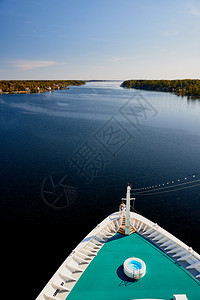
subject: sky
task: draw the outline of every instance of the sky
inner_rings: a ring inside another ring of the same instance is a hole
[[[157,79],[200,78],[200,0],[90,0],[0,0],[0,80],[21,79],[111,79],[119,80],[132,79]]]

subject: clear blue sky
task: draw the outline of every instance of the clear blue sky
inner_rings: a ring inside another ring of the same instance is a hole
[[[0,79],[123,79],[200,78],[200,0],[65,0],[0,0]]]

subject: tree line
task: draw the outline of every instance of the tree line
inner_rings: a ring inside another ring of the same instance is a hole
[[[23,92],[27,91],[31,93],[42,92],[58,89],[66,89],[71,85],[80,85],[85,84],[85,82],[81,80],[1,80],[0,83],[0,88],[1,92],[6,93],[12,93]]]
[[[188,96],[198,98],[200,97],[200,80],[198,79],[184,79],[182,80],[127,80],[122,83],[122,87],[139,89],[155,91],[170,92],[180,96]]]

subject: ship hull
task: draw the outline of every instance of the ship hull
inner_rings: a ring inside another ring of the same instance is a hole
[[[122,223],[122,217],[120,212],[115,212],[106,218],[91,231],[77,246],[66,259],[47,284],[36,299],[37,300],[57,300],[71,298],[72,293],[76,288],[77,284],[90,265],[92,265],[100,250],[110,241],[116,239],[116,235],[118,235],[117,239],[123,235],[117,233]],[[199,287],[200,277],[200,255],[191,248],[164,229],[141,215],[136,213],[130,212],[130,224],[135,230],[136,234],[162,253],[176,264],[178,267],[183,269],[197,284]]]

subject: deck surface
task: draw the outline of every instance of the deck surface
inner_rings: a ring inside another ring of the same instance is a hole
[[[186,294],[189,300],[200,300],[200,284],[187,272],[183,268],[179,266],[165,254],[138,234],[137,233],[127,236],[117,233],[115,236],[108,240],[98,253],[79,280],[66,300],[94,299],[97,300],[125,300],[151,298],[158,299],[164,299],[168,300],[172,299],[173,294]],[[146,264],[146,275],[138,281],[135,282],[124,275],[122,266],[124,261],[128,258],[133,256],[142,259]]]

